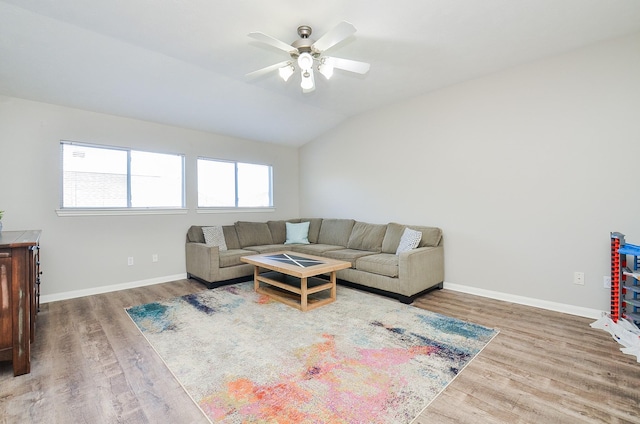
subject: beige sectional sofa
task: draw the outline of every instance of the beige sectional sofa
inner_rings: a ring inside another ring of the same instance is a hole
[[[347,219],[332,219],[312,218],[262,222],[239,221],[232,225],[222,226],[226,251],[216,245],[206,244],[202,226],[191,226],[187,232],[186,249],[186,265],[188,277],[199,280],[211,288],[237,281],[250,280],[253,275],[253,266],[240,261],[240,257],[261,253],[267,253],[286,250],[342,260],[351,262],[351,268],[339,271],[337,275],[339,284],[346,284],[396,298],[404,303],[411,303],[417,297],[435,288],[442,288],[444,277],[444,251],[442,243],[442,231],[435,227],[404,225],[396,223],[382,224],[373,224]],[[287,223],[309,222],[308,238],[309,244],[285,244],[287,237]],[[416,248],[395,254],[404,231],[407,227],[422,233],[420,241]]]

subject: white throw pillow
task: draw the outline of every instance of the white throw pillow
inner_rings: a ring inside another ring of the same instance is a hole
[[[405,228],[398,247],[396,253],[397,256],[402,252],[412,250],[418,246],[422,236],[422,232],[410,229],[411,228]]]
[[[227,249],[226,241],[225,240],[222,226],[213,226],[209,227],[203,227],[202,229],[205,240],[206,246],[218,246],[220,251],[226,251]]]
[[[286,222],[286,240],[284,244],[310,244],[308,238],[308,234],[310,222],[294,223]]]

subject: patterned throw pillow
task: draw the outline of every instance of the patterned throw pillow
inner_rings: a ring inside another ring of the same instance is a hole
[[[397,256],[402,252],[411,250],[417,247],[420,241],[422,236],[422,232],[413,230],[409,228],[405,228],[398,247],[396,253]]]
[[[222,226],[213,226],[209,227],[203,227],[202,229],[205,240],[206,246],[218,246],[220,251],[226,251],[227,249],[226,241],[225,240]]]

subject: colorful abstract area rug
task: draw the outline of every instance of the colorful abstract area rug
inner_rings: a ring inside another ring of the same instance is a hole
[[[252,283],[241,283],[178,298],[127,308],[129,315],[181,384],[212,423],[271,423],[275,424],[326,423],[385,423],[394,424],[411,423],[426,407],[496,335],[497,331],[339,285],[337,301],[309,312],[303,312],[255,293]]]

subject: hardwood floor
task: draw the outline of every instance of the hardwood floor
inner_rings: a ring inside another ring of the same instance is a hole
[[[589,325],[592,320],[445,290],[428,293],[416,301],[415,306],[498,329],[500,333],[416,420],[415,424],[456,423],[640,423],[640,365],[633,356],[621,354],[619,345],[605,331],[592,329]],[[32,352],[31,373],[14,378],[10,362],[0,362],[0,423],[204,423],[208,422],[124,312],[125,307],[206,290],[205,286],[193,281],[181,280],[175,282],[57,302],[42,305]]]

